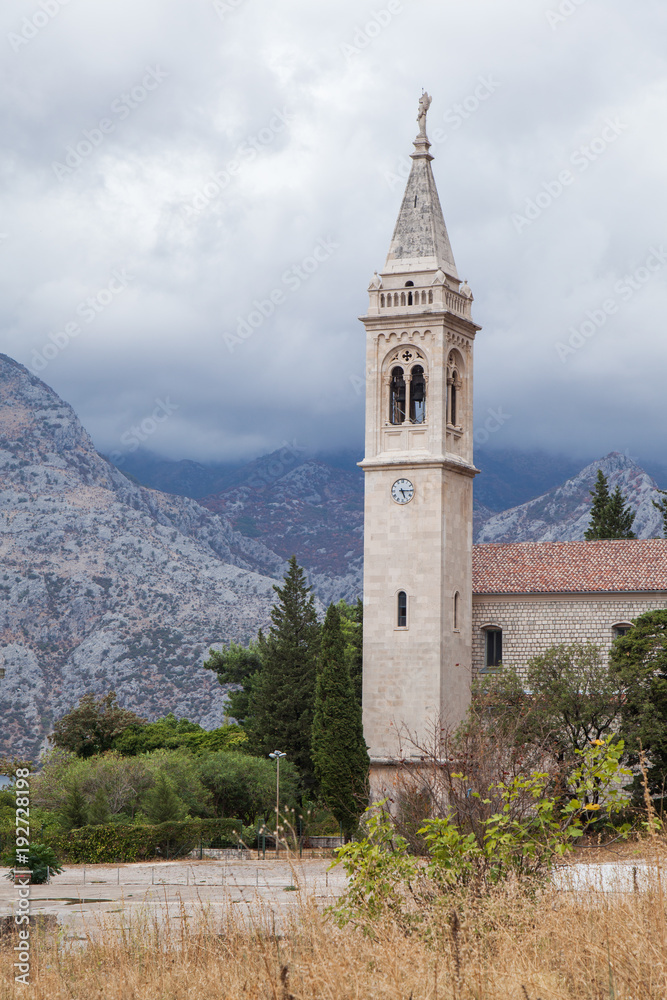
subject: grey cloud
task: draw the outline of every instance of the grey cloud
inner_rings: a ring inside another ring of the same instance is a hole
[[[474,315],[484,327],[476,346],[476,406],[479,417],[499,406],[512,415],[493,437],[498,444],[580,451],[583,456],[628,447],[666,461],[663,334],[667,270],[659,273],[563,364],[555,349],[666,234],[663,188],[666,165],[664,11],[589,0],[553,29],[546,17],[559,3],[479,0],[463,5],[398,2],[390,18],[376,18],[386,3],[243,0],[221,16],[212,2],[72,0],[15,53],[7,40],[2,66],[3,192],[0,196],[0,316],[3,350],[26,364],[73,321],[82,302],[106,288],[114,269],[127,268],[134,280],[50,360],[40,376],[72,403],[100,449],[111,452],[166,393],[179,407],[151,436],[150,447],[172,457],[220,460],[251,457],[296,437],[308,448],[337,448],[359,440],[363,416],[363,333],[356,317],[365,309],[367,280],[383,264],[402,193],[401,182],[390,182],[410,153],[420,88],[434,94],[428,130],[441,129],[434,168],[457,263],[475,293]],[[51,165],[108,117],[114,125],[71,174],[58,181]],[[583,170],[571,161],[617,115],[628,128]],[[341,246],[294,290],[282,278],[329,237]],[[123,118],[111,108],[156,65],[169,75]],[[511,221],[539,196],[544,204],[564,169],[575,178],[519,233]],[[277,289],[286,297],[231,351],[229,337]],[[0,43],[40,5],[7,0],[0,13]],[[491,77],[498,86],[474,107],[479,80]],[[288,116],[284,129],[270,131],[276,110]]]

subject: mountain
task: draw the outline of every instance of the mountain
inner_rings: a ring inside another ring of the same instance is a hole
[[[200,500],[202,505],[228,519],[235,529],[251,537],[260,538],[285,560],[296,554],[297,561],[307,569],[310,581],[325,604],[342,597],[353,603],[362,593],[363,537],[363,473],[359,470],[336,469],[320,461],[295,459],[293,453],[277,452],[263,460],[253,463],[248,474],[236,485]]]
[[[187,498],[166,495],[134,484],[98,453],[72,410],[48,386],[10,358],[0,354],[0,624],[4,678],[0,682],[0,751],[35,755],[54,721],[87,691],[101,693],[116,687],[122,704],[152,718],[173,711],[211,728],[224,720],[224,692],[213,674],[200,667],[210,644],[231,640],[244,642],[266,624],[274,595],[272,585],[285,569],[284,560],[260,542],[238,532],[223,518]]]
[[[474,495],[476,503],[497,512],[522,504],[561,484],[566,480],[578,474],[582,463],[578,460],[537,450],[525,451],[476,447],[474,456],[475,464],[482,472],[474,481]]]
[[[530,501],[489,517],[478,525],[475,542],[510,542],[575,540],[582,539],[589,525],[591,500],[590,491],[594,487],[598,469],[602,470],[609,482],[610,492],[618,485],[636,515],[633,529],[639,538],[662,537],[662,520],[659,512],[652,504],[652,500],[659,498],[655,481],[634,461],[619,453],[613,452],[604,458],[592,463],[561,485]]]

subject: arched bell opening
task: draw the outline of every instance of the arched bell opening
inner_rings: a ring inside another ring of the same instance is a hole
[[[404,376],[404,370],[400,367],[396,367],[391,371],[390,390],[390,402],[389,417],[391,425],[401,424],[405,421],[406,411],[406,384]]]
[[[426,414],[426,381],[423,367],[420,365],[415,365],[411,371],[410,394],[410,422],[414,424],[420,424],[425,422]]]

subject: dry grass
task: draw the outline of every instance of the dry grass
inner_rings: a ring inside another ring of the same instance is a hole
[[[170,926],[140,917],[125,931],[108,925],[102,935],[79,948],[63,942],[35,937],[30,988],[14,983],[9,949],[3,949],[0,977],[1,1000],[29,995],[32,1000],[224,1000],[473,1000],[663,1000],[667,995],[667,956],[663,947],[664,920],[660,920],[657,883],[652,891],[625,895],[556,893],[550,889],[531,901],[515,890],[504,889],[483,900],[448,899],[429,916],[426,935],[407,937],[391,922],[378,927],[374,940],[349,926],[340,930],[307,899],[277,934],[270,909],[260,911],[250,927],[230,907],[220,919],[203,908],[195,920],[182,917]]]

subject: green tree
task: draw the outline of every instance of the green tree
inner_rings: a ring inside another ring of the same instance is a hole
[[[272,625],[266,639],[261,642],[261,669],[253,680],[249,700],[249,718],[247,724],[252,739],[261,753],[267,754],[275,749],[285,752],[301,773],[307,788],[315,785],[311,752],[311,736],[315,694],[316,669],[321,628],[318,622],[311,587],[307,586],[304,572],[292,556],[282,587],[274,585],[278,598],[271,612]]]
[[[158,775],[154,787],[144,796],[143,805],[144,810],[150,822],[156,824],[172,821],[179,821],[185,818],[187,810],[185,804],[176,791],[173,783],[162,770]]]
[[[626,503],[625,498],[617,485],[611,496],[606,509],[606,529],[608,533],[607,537],[614,539],[632,539],[637,537],[632,528],[636,515]]]
[[[655,610],[640,616],[627,634],[613,641],[610,667],[623,687],[624,696],[621,708],[621,731],[632,754],[631,761],[636,762],[641,748],[646,751],[649,763],[649,781],[652,792],[664,795],[664,787],[667,782],[667,610]]]
[[[75,829],[86,825],[88,818],[88,809],[86,799],[82,791],[79,783],[75,782],[68,791],[60,813],[63,824],[67,830]]]
[[[607,477],[603,473],[601,469],[598,469],[595,486],[593,490],[589,491],[592,498],[591,511],[591,518],[589,526],[584,536],[586,540],[596,540],[608,537],[604,534],[600,532],[605,532],[605,511],[610,500]]]
[[[660,495],[660,501],[652,500],[653,506],[659,510],[661,514],[663,522],[663,536],[667,539],[667,491],[661,490],[657,490]]]
[[[595,487],[589,494],[593,497],[591,508],[591,519],[587,530],[584,536],[586,540],[621,539],[628,539],[637,537],[631,529],[636,516],[627,505],[619,486],[615,488],[614,492],[610,496],[607,477],[598,469]]]
[[[97,699],[93,693],[84,695],[77,706],[64,715],[54,726],[54,730],[49,739],[55,746],[85,758],[105,751],[111,748],[116,737],[128,727],[146,721],[130,710],[121,708],[118,704],[115,691],[111,691],[106,695]]]
[[[362,701],[363,632],[363,601],[359,599],[352,606],[343,600],[339,601],[337,605],[341,618],[341,624],[345,640],[345,656],[355,694],[360,705]]]
[[[215,817],[239,817],[247,827],[253,824],[258,816],[267,821],[275,814],[276,790],[276,778],[275,765],[267,758],[250,757],[236,753],[220,752],[203,756],[199,763],[199,777],[212,798]],[[280,793],[281,809],[295,807],[299,786],[299,774],[295,766],[287,760],[282,760],[280,772]]]
[[[88,810],[89,822],[92,825],[103,825],[109,822],[110,818],[110,810],[108,800],[104,788],[98,787]]]
[[[353,686],[345,653],[345,642],[340,612],[332,603],[328,609],[322,632],[312,737],[312,755],[320,796],[342,825],[347,836],[351,835],[357,827],[359,818],[367,806],[369,758],[363,736],[361,708]]]
[[[186,719],[178,719],[171,713],[165,717],[154,722],[129,726],[113,741],[113,749],[124,756],[135,756],[161,749],[172,749],[187,748],[196,753],[227,749],[242,749],[248,746],[247,734],[237,725],[228,725],[209,731]]]
[[[242,726],[246,724],[249,713],[249,703],[253,682],[262,668],[261,653],[264,644],[261,630],[258,639],[249,643],[247,648],[232,642],[227,648],[220,651],[209,649],[209,657],[202,666],[217,673],[219,683],[223,685],[231,685],[232,689],[227,692],[229,715]]]
[[[591,742],[611,735],[616,731],[623,697],[623,686],[595,644],[559,644],[529,660],[524,677],[510,667],[503,667],[489,678],[488,684],[493,693],[494,710],[501,728],[505,726],[515,734],[514,739],[523,739],[549,746],[562,759],[573,761],[575,752],[584,751]]]

